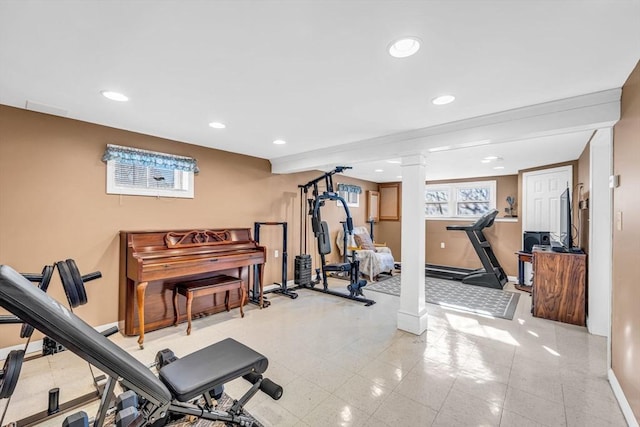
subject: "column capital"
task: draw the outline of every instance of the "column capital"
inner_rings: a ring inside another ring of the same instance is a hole
[[[426,166],[426,155],[423,153],[417,153],[404,155],[401,158],[402,164],[401,162],[401,167],[410,166]]]

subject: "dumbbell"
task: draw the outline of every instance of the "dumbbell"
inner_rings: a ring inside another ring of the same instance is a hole
[[[69,305],[73,308],[87,303],[87,297],[84,283],[93,280],[103,277],[100,272],[95,272],[85,275],[81,275],[74,260],[72,259],[68,259],[65,261],[59,261],[55,263],[58,270]]]
[[[83,411],[79,411],[66,417],[62,423],[62,427],[89,427],[90,421],[87,413]]]
[[[116,410],[117,410],[115,419],[116,427],[124,427],[128,426],[139,416],[138,403],[138,395],[133,390],[129,390],[119,395],[116,399]]]

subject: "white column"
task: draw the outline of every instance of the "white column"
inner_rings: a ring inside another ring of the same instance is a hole
[[[590,171],[589,194],[589,233],[588,282],[588,313],[587,326],[590,333],[609,337],[611,321],[612,261],[612,233],[613,215],[612,190],[609,186],[609,178],[613,170],[613,128],[604,128],[597,131],[590,143]]]
[[[401,256],[402,268],[400,306],[397,323],[399,329],[418,335],[422,334],[427,328],[427,315],[425,299],[425,195],[426,163],[424,154],[417,154],[402,157],[402,196]]]

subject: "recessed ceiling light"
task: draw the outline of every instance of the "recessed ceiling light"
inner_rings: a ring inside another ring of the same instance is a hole
[[[480,161],[482,162],[480,163],[490,163],[491,161],[492,160],[484,159]]]
[[[492,169],[496,170],[500,170],[504,169],[504,166],[496,166]]]
[[[388,50],[390,55],[396,58],[405,58],[415,54],[419,49],[421,44],[419,39],[415,37],[405,37],[392,42],[389,46]]]
[[[451,95],[443,95],[432,99],[432,103],[435,105],[443,105],[448,104],[454,101],[455,97]]]
[[[273,144],[278,145],[282,145],[286,144],[286,141],[279,139],[273,141]]]
[[[213,122],[209,123],[209,126],[216,129],[222,129],[226,128],[226,125],[220,122]]]
[[[125,95],[117,92],[104,90],[100,92],[103,96],[111,100],[115,101],[124,102],[129,100],[129,98]]]
[[[385,171],[382,169],[375,169],[375,172],[380,173]]]
[[[488,161],[495,160],[499,159],[499,157],[497,156],[487,156],[482,159],[486,160],[490,160]]]
[[[401,164],[401,160],[388,160],[385,162],[392,164]]]

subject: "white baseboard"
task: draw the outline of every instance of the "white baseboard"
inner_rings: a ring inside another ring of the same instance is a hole
[[[24,344],[20,344],[0,349],[0,360],[5,360],[10,352],[14,350],[23,350],[25,346]],[[41,353],[43,345],[43,340],[39,340],[35,341],[30,341],[27,351],[28,354],[35,353]],[[95,327],[97,331],[101,332],[115,326],[118,327],[118,322],[113,322],[108,324],[102,325]]]
[[[638,421],[635,417],[631,408],[617,379],[613,370],[609,368],[608,374],[608,378],[612,388],[614,394],[620,406],[626,421],[629,427],[639,427]]]

